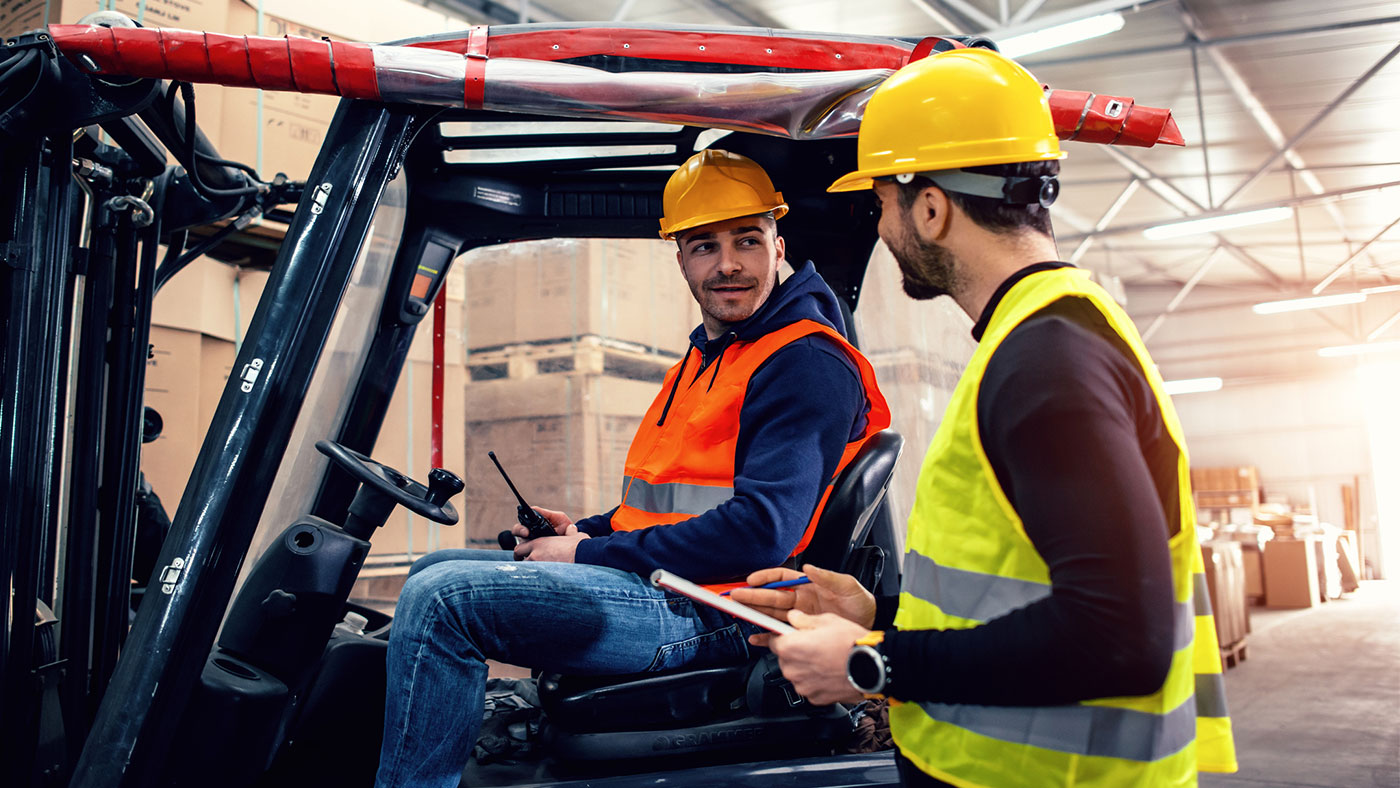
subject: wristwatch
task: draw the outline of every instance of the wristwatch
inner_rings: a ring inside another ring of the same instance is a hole
[[[890,683],[891,673],[888,661],[881,648],[885,633],[881,631],[874,631],[856,641],[848,655],[847,664],[847,677],[852,686],[870,699],[883,698]]]

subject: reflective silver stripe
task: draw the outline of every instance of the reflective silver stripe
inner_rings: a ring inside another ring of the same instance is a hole
[[[1046,597],[1051,593],[1051,586],[1027,581],[942,566],[911,549],[905,556],[903,591],[936,605],[946,614],[972,620],[987,621]],[[1173,652],[1188,647],[1194,640],[1197,602],[1189,601],[1174,604],[1173,617]]]
[[[936,605],[945,614],[978,621],[987,621],[1050,595],[1050,585],[942,566],[913,550],[909,550],[905,557],[902,591]]]
[[[920,703],[920,707],[932,718],[998,740],[1080,755],[1106,757],[1145,762],[1158,760],[1178,752],[1196,737],[1196,712],[1194,699],[1188,699],[1175,709],[1163,715],[1121,708],[1082,705],[1028,708]]]
[[[1196,615],[1213,615],[1210,599],[1208,584],[1205,574],[1200,573],[1193,573],[1193,596],[1195,603],[1194,610]]]
[[[699,516],[734,497],[734,488],[676,483],[653,484],[638,478],[624,479],[624,504],[643,511],[655,513],[681,513]]]
[[[1195,629],[1195,617],[1194,604],[1192,600],[1187,600],[1186,602],[1174,604],[1174,635],[1172,651],[1178,651],[1191,645],[1194,639]]]
[[[1222,673],[1207,673],[1195,675],[1195,689],[1197,716],[1202,717],[1217,717],[1221,718],[1229,716]]]

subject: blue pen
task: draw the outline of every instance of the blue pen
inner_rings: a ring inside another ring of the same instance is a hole
[[[803,576],[803,577],[775,582],[752,588],[759,589],[780,589],[793,587],[810,583],[810,577]],[[725,591],[720,594],[722,596],[728,596],[731,591]]]

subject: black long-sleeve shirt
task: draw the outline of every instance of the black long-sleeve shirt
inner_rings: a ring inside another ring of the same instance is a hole
[[[888,632],[883,647],[891,666],[891,695],[901,700],[990,705],[1058,705],[1094,698],[1149,694],[1164,682],[1171,660],[1173,597],[1168,538],[1179,526],[1177,498],[1177,449],[1167,433],[1158,404],[1135,357],[1090,302],[1069,297],[1056,302],[1016,327],[991,356],[978,394],[977,415],[984,450],[1028,537],[1049,568],[1052,592],[1047,597],[970,630]],[[1013,284],[1029,274],[1064,264],[1040,263],[1019,271],[998,288],[972,332],[979,341],[995,308]],[[876,628],[887,628],[892,621],[895,599],[881,599]]]

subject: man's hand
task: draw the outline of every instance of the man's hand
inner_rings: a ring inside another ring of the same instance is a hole
[[[868,629],[873,626],[876,609],[875,598],[852,576],[819,568],[809,564],[802,567],[812,583],[789,589],[736,588],[730,592],[730,598],[787,622],[789,611],[796,610],[811,614],[834,614]],[[771,568],[752,573],[746,580],[750,586],[758,586],[778,581],[800,577],[804,574],[788,568]],[[767,633],[751,635],[749,639],[754,645],[766,647],[773,636]]]
[[[515,560],[546,561],[573,563],[578,542],[589,538],[588,534],[580,532],[574,524],[570,523],[564,526],[560,536],[531,539],[520,543],[514,549]]]
[[[793,685],[796,691],[814,705],[860,702],[864,696],[848,681],[846,666],[849,653],[857,640],[870,633],[866,628],[835,614],[810,615],[798,610],[790,610],[788,619],[798,632],[772,636],[769,647],[778,658],[782,673]]]
[[[572,519],[564,512],[546,509],[538,506],[531,506],[533,510],[540,515],[554,527],[556,534],[562,536],[573,532],[566,529],[573,524]],[[522,539],[530,539],[529,530],[518,522],[511,527],[512,534]]]

